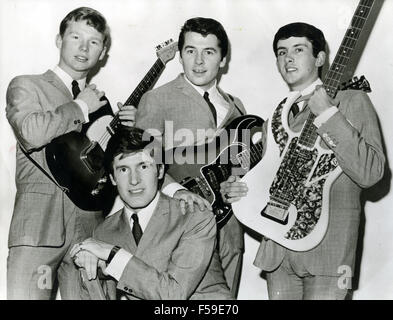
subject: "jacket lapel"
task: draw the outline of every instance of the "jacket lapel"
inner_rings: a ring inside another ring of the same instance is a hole
[[[137,248],[135,240],[133,236],[126,212],[125,211],[123,207],[122,213],[120,217],[119,230],[119,234],[124,236],[122,242],[123,240],[122,246],[123,246],[128,249],[130,253],[135,254],[137,250]]]
[[[229,109],[225,117],[218,128],[219,129],[220,129],[227,125],[228,120],[232,118],[233,117],[235,112],[237,109],[233,101],[221,88],[217,87],[217,88],[219,92],[228,103],[229,105]]]
[[[166,216],[169,212],[169,201],[167,197],[161,193],[160,193],[158,202],[150,219],[144,231],[137,248],[136,253],[139,256],[141,256],[145,250],[149,247],[154,237],[156,237],[157,233],[162,232],[163,226],[165,225],[167,217]],[[131,237],[134,239],[132,235],[131,232]]]
[[[64,94],[70,98],[71,101],[73,98],[71,93],[63,82],[52,70],[47,70],[43,75],[44,79],[50,83],[58,89]]]
[[[176,79],[176,87],[180,90],[187,96],[191,99],[198,105],[202,107],[205,111],[205,113],[209,115],[209,118],[212,124],[211,128],[215,128],[214,119],[213,115],[207,103],[198,91],[189,84],[184,78],[184,74],[182,72]]]

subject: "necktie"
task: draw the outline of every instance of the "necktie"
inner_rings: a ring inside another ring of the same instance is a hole
[[[81,91],[79,87],[78,82],[75,80],[73,80],[72,83],[72,88],[73,98],[75,99]]]
[[[293,115],[294,116],[296,116],[299,112],[299,107],[297,103],[294,103],[291,108]]]
[[[212,112],[215,123],[216,126],[217,124],[217,114],[216,110],[214,106],[211,102],[209,98],[209,93],[207,92],[205,92],[203,96],[203,97],[209,106],[211,111]]]
[[[138,217],[136,213],[135,213],[130,217],[132,218],[134,222],[133,221],[132,233],[134,237],[136,244],[138,245],[141,238],[143,234],[142,228],[141,227],[139,223]]]

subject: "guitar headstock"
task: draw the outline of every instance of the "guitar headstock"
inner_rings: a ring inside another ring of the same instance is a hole
[[[362,90],[366,92],[371,92],[371,88],[369,83],[367,79],[366,79],[364,75],[363,74],[360,78],[360,80],[358,77],[354,77],[348,81],[343,83],[340,85],[339,90],[353,89],[354,90]]]
[[[175,57],[176,53],[178,50],[178,43],[172,41],[174,40],[170,39],[155,47],[157,56],[162,60],[162,62],[165,64],[169,61]]]

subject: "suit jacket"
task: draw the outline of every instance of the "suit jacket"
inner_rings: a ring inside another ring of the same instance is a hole
[[[329,223],[326,235],[318,246],[306,252],[293,252],[268,239],[263,239],[257,254],[254,264],[264,270],[271,271],[277,268],[281,263],[285,254],[292,255],[301,260],[310,274],[319,275],[338,276],[343,272],[340,266],[349,266],[353,276],[361,208],[360,198],[361,188],[365,188],[374,184],[383,177],[385,160],[382,146],[380,129],[376,113],[368,95],[360,91],[348,90],[339,92],[337,96],[339,112],[334,115],[317,130],[323,141],[322,146],[332,149],[343,171],[334,182],[330,190],[329,209]],[[290,116],[289,121],[290,128],[294,131],[300,131],[310,112],[310,108],[307,107],[294,118]]]
[[[39,75],[25,75],[14,78],[8,88],[6,114],[8,120],[18,141],[36,162],[49,173],[45,157],[44,147],[54,138],[69,132],[81,130],[84,117],[80,107],[74,102],[71,94],[65,85],[51,70]],[[64,213],[65,208],[64,201],[68,200],[62,191],[26,157],[17,143],[16,160],[16,194],[15,205],[9,235],[9,247],[21,245],[38,246],[61,246],[64,241],[65,230]],[[67,211],[75,208],[72,203],[67,205]]]
[[[96,229],[93,237],[99,240],[122,247],[133,255],[124,270],[117,284],[117,288],[125,293],[129,299],[232,299],[224,278],[217,252],[214,251],[216,230],[215,217],[211,214],[197,210],[193,212],[181,213],[179,201],[161,194],[158,203],[138,245],[136,245],[125,211],[121,210],[105,219]],[[110,299],[116,299],[115,281],[109,280],[106,285]]]
[[[201,95],[185,80],[182,73],[176,79],[160,87],[150,91],[144,94],[138,106],[136,117],[136,126],[145,129],[154,129],[155,135],[160,134],[164,135],[164,145],[167,150],[181,145],[191,145],[205,141],[198,141],[198,130],[204,129],[215,133],[217,129],[215,125],[213,116],[208,105]],[[237,98],[231,99],[226,93],[219,89],[220,93],[229,104],[229,110],[219,129],[227,124],[235,118],[246,112],[241,101]],[[212,136],[208,135],[201,138],[206,141]]]
[[[199,139],[198,130],[207,130],[207,132],[213,133],[223,127],[235,118],[246,113],[243,105],[239,99],[235,97],[231,98],[226,93],[219,89],[220,93],[229,104],[229,110],[225,118],[219,128],[216,128],[213,116],[208,105],[201,95],[184,79],[184,75],[182,73],[172,81],[162,86],[148,92],[143,95],[139,104],[136,116],[136,126],[145,129],[151,129],[154,135],[163,135],[165,149],[168,149],[182,145],[183,146],[206,142],[214,135],[208,134]],[[243,232],[236,218],[232,216],[220,233],[220,242],[228,244],[232,251],[242,252],[244,248]]]

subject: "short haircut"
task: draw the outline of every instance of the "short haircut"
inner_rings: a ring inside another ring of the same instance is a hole
[[[287,39],[291,37],[305,37],[311,42],[313,50],[313,56],[316,58],[319,52],[326,50],[326,41],[322,31],[319,29],[309,24],[300,22],[291,23],[284,26],[279,29],[275,35],[273,43],[273,48],[276,58],[277,56],[277,44],[279,40],[283,40]]]
[[[65,32],[68,26],[69,22],[73,21],[75,22],[82,21],[86,21],[87,25],[91,26],[104,36],[104,46],[109,47],[110,41],[110,30],[107,24],[106,20],[103,15],[96,10],[88,7],[81,7],[76,9],[75,9],[66,15],[66,17],[61,21],[59,29],[59,35],[63,38]]]
[[[125,126],[120,124],[116,129],[115,134],[109,139],[104,156],[104,166],[107,172],[108,173],[113,174],[113,159],[120,154],[126,155],[144,151],[148,151],[150,155],[155,158],[157,165],[163,163],[159,157],[163,157],[164,152],[163,151],[162,144],[146,131],[136,127]]]
[[[200,34],[205,37],[210,34],[212,34],[216,36],[218,40],[218,45],[221,50],[221,57],[222,59],[227,56],[228,50],[228,44],[229,40],[224,28],[219,22],[215,20],[210,18],[197,17],[187,20],[183,26],[179,35],[178,44],[178,48],[181,56],[182,49],[184,45],[185,39],[185,34],[188,32],[195,32]]]

